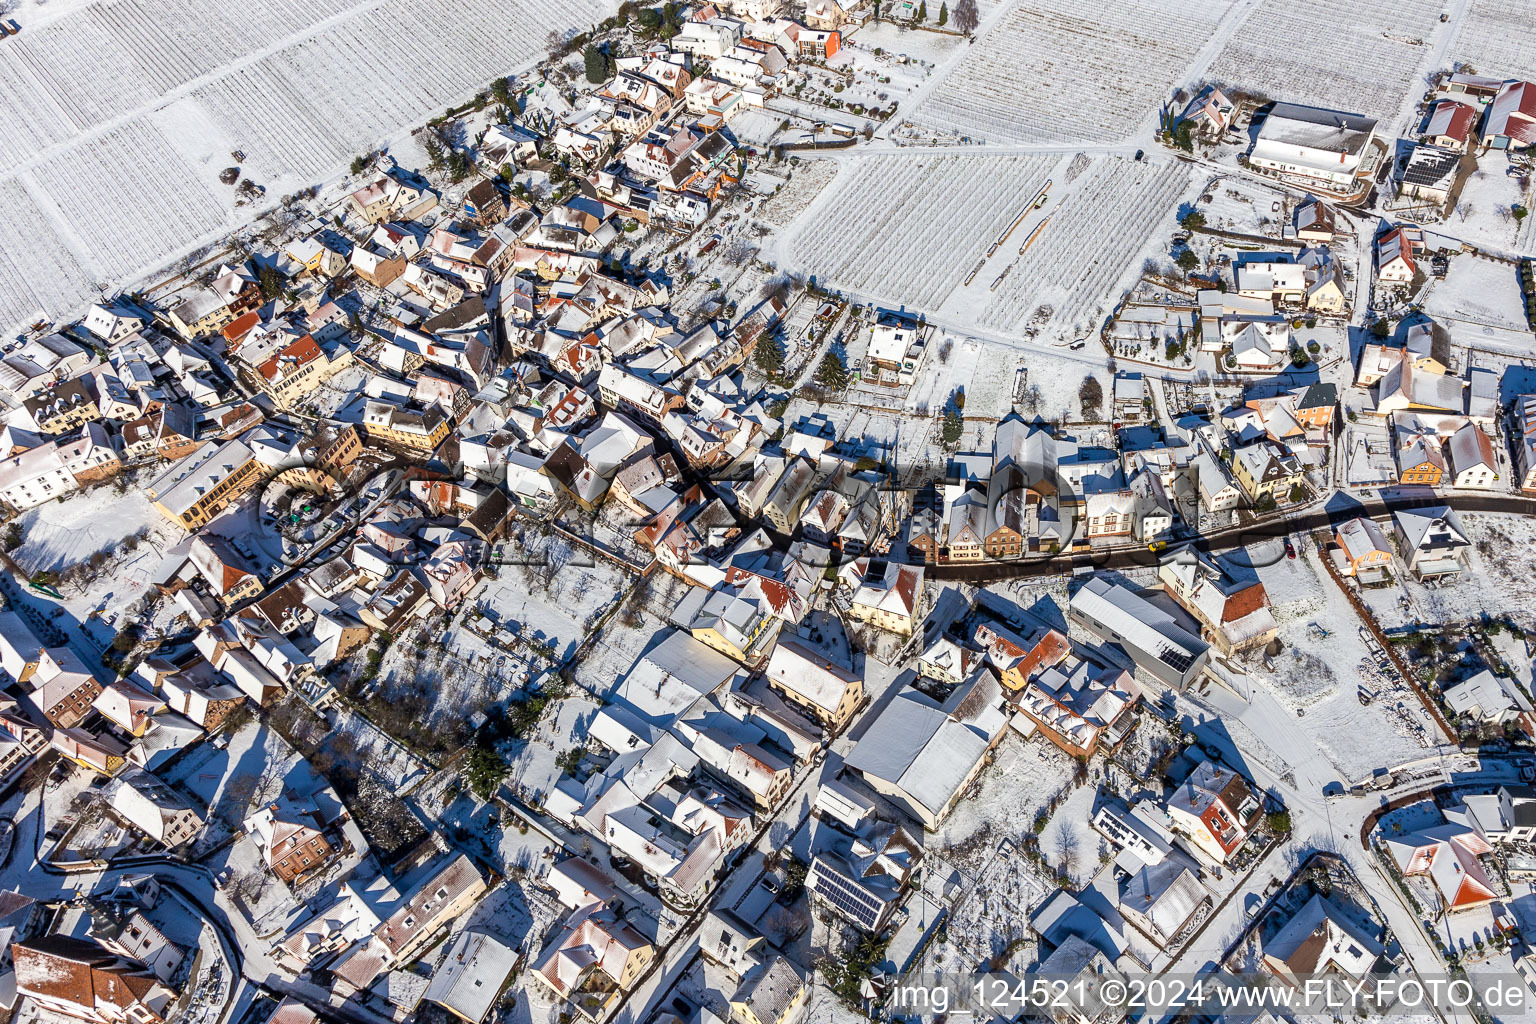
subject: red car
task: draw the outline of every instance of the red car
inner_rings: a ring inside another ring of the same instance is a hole
[[[1287,558],[1292,559],[1296,559],[1296,552],[1293,543],[1288,537],[1285,541],[1285,550]]]

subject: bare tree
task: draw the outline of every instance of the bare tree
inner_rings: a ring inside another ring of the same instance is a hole
[[[979,15],[976,4],[976,0],[958,0],[953,15],[953,21],[957,29],[962,33],[969,34],[975,31],[979,24]]]

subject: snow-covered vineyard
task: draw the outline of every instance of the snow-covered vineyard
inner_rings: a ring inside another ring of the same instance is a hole
[[[1005,229],[1019,216],[1046,179],[1055,158],[917,154],[858,158],[811,206],[793,230],[792,260],[828,284],[887,302],[902,302],[917,310],[936,310]]]
[[[584,26],[611,6],[603,0],[528,0],[479,4],[434,0],[224,3],[216,0],[100,0],[70,11],[0,46],[0,90],[8,105],[0,133],[0,322],[13,323],[36,312],[58,316],[104,287],[121,286],[251,219],[259,207],[339,172],[354,156],[396,140],[429,116],[484,89],[490,68],[521,71],[545,50],[549,34]],[[265,197],[236,208],[236,191],[217,178],[230,165],[265,191]]]
[[[909,117],[916,125],[907,135],[917,140],[935,132],[940,142],[966,140],[973,143],[1104,143],[1121,141],[1141,127],[1169,90],[1183,79],[1203,42],[1217,28],[1229,6],[1223,2],[1193,4],[1172,0],[1142,0],[1088,8],[1071,0],[1023,0],[1007,5],[1006,10]]]

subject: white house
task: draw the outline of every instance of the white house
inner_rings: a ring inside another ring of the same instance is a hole
[[[1374,137],[1376,122],[1360,115],[1288,103],[1276,103],[1266,118],[1249,153],[1249,164],[1264,171],[1318,185],[1333,191],[1350,191]]]

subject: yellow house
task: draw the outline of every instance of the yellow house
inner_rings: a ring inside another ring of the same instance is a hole
[[[730,1001],[732,1024],[791,1024],[799,1019],[807,1002],[809,989],[799,971],[782,955],[776,955],[756,973],[745,980]]]
[[[336,277],[348,267],[348,261],[345,257],[324,245],[317,236],[311,235],[290,242],[285,248],[285,254],[303,267],[304,272],[313,273],[328,279]]]
[[[49,738],[49,745],[70,761],[103,775],[113,776],[126,765],[127,746],[107,733],[98,733],[79,728],[55,729]]]
[[[242,441],[233,440],[224,443],[206,442],[190,455],[176,462],[146,486],[145,494],[160,513],[190,531],[200,528],[250,488],[265,481],[268,469]]]
[[[263,362],[257,369],[257,377],[262,391],[270,396],[276,406],[285,410],[293,408],[301,399],[319,389],[329,377],[351,363],[351,353],[344,348],[340,350],[336,359],[330,359],[309,334],[305,334]]]
[[[380,401],[370,401],[366,404],[362,429],[369,441],[378,440],[426,452],[434,451],[449,435],[451,427],[441,410],[435,407],[411,409]]]
[[[568,1004],[588,1020],[599,1020],[655,959],[655,946],[630,925],[621,920],[616,911],[599,902],[577,911],[570,918],[561,941],[548,947],[545,956],[533,969],[531,976],[559,1000]]]
[[[1256,501],[1265,496],[1272,496],[1277,502],[1285,499],[1293,487],[1302,482],[1304,475],[1299,459],[1284,447],[1266,439],[1236,450],[1233,457],[1234,476],[1250,499]]]
[[[832,732],[840,732],[864,700],[863,678],[843,666],[834,663],[797,640],[781,640],[772,652],[765,673],[769,686],[787,701],[802,709]]]

